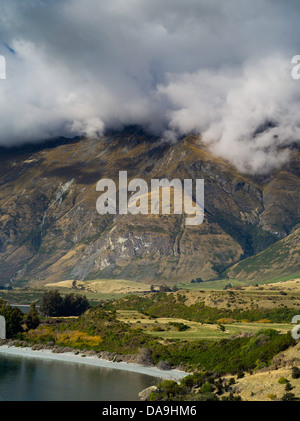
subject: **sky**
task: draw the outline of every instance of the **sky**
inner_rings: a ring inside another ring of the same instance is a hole
[[[102,136],[106,129],[121,129],[127,125],[137,125],[171,143],[191,133],[199,135],[214,153],[230,162],[243,172],[261,174],[288,162],[289,152],[288,146],[300,142],[300,81],[292,78],[292,57],[300,53],[300,1],[294,0],[122,0],[1,0],[0,27],[0,54],[6,59],[6,80],[0,80],[0,145],[10,146],[30,142],[38,142],[60,136]]]

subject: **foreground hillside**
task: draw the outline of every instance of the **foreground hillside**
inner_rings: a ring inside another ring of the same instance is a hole
[[[190,136],[175,144],[163,144],[160,140],[146,135],[134,127],[120,133],[108,135],[100,139],[85,139],[73,141],[61,141],[41,147],[25,147],[13,150],[2,150],[0,158],[0,256],[1,260],[0,285],[40,285],[67,280],[120,279],[153,283],[189,282],[194,278],[200,277],[205,280],[218,278],[225,270],[242,259],[260,252],[274,243],[282,245],[287,254],[287,248],[294,248],[298,231],[292,232],[299,220],[300,198],[300,162],[298,149],[292,150],[290,164],[266,177],[256,178],[240,174],[228,163],[211,155],[196,137]],[[102,178],[110,178],[117,181],[119,170],[128,170],[128,179],[141,177],[149,183],[152,178],[205,179],[205,219],[203,224],[198,226],[186,226],[181,215],[162,216],[154,215],[99,215],[96,211],[96,201],[99,195],[96,191],[96,182]],[[289,258],[285,270],[264,258],[265,267],[257,274],[265,279],[279,268],[280,273],[293,274],[298,270],[295,260]],[[248,270],[238,266],[232,273],[244,278]],[[282,238],[287,241],[275,243]]]
[[[201,283],[192,291],[182,289],[171,292],[138,292],[130,295],[119,293],[120,299],[90,300],[92,306],[86,310],[88,303],[79,282],[77,291],[68,287],[69,283],[59,289],[66,294],[62,298],[59,292],[50,287],[45,288],[42,298],[35,301],[39,306],[38,316],[32,304],[28,315],[0,300],[0,312],[7,320],[8,341],[1,342],[9,345],[30,346],[37,350],[46,348],[55,353],[72,352],[85,356],[91,355],[109,360],[136,363],[149,366],[156,366],[162,370],[177,367],[191,373],[179,385],[175,382],[164,382],[145,399],[154,400],[262,400],[294,400],[300,398],[300,370],[299,341],[291,334],[296,325],[291,321],[300,311],[300,279],[293,279],[285,282],[230,288],[226,290],[201,290]],[[89,296],[97,295],[96,286],[91,282]],[[118,288],[129,288],[134,286],[123,281],[118,284]],[[2,296],[13,296],[16,290],[0,292]],[[84,308],[79,309],[78,303],[84,304]]]
[[[300,373],[299,344],[291,335],[290,317],[298,311],[293,308],[264,308],[264,301],[250,310],[244,308],[226,309],[203,306],[197,298],[185,297],[179,293],[156,293],[154,298],[150,293],[148,297],[129,296],[117,301],[108,301],[88,309],[78,316],[46,316],[42,314],[34,319],[24,315],[17,308],[11,308],[5,303],[0,301],[0,314],[5,314],[9,326],[14,328],[8,330],[10,339],[0,341],[0,344],[31,347],[35,350],[48,349],[55,353],[73,352],[83,357],[92,356],[117,361],[136,363],[147,366],[157,366],[161,371],[176,367],[191,373],[179,383],[172,381],[163,381],[146,399],[153,401],[202,400],[294,400],[300,399]]]

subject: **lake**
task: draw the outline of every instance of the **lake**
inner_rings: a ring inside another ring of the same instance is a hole
[[[0,355],[0,401],[139,401],[138,393],[144,389],[159,382],[158,378],[138,373],[115,369],[91,366],[69,362],[38,359],[19,356],[4,355]]]

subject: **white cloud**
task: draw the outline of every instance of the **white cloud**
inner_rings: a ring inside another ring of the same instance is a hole
[[[300,121],[299,108],[300,90],[290,75],[290,66],[283,56],[274,56],[245,63],[237,68],[222,68],[217,71],[201,71],[176,75],[169,75],[168,84],[159,86],[159,92],[170,101],[169,127],[166,133],[167,137],[179,135],[185,135],[191,132],[201,133],[202,141],[206,142],[214,153],[230,161],[242,171],[260,173],[269,171],[273,167],[287,161],[289,154],[287,150],[279,151],[277,147],[285,146],[295,142],[300,142]],[[265,130],[258,132],[256,131],[265,125]]]
[[[139,124],[174,141],[178,136],[192,132],[201,133],[205,141],[210,143],[215,153],[228,159],[242,170],[260,172],[287,160],[286,152],[277,153],[276,145],[299,141],[299,121],[298,116],[300,84],[290,78],[290,60],[297,52],[300,30],[296,20],[300,10],[298,1],[262,0],[227,0],[185,0],[101,0],[63,0],[45,1],[30,0],[25,4],[15,0],[2,0],[0,21],[0,53],[7,58],[7,79],[0,81],[0,145],[8,145],[31,141],[35,142],[57,136],[73,136],[79,134],[94,136],[103,133],[106,128],[132,124]],[[254,131],[267,121],[275,121],[277,126],[253,138]]]

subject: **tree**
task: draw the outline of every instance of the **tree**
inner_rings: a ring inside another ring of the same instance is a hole
[[[20,309],[16,307],[12,307],[4,301],[0,301],[0,315],[2,315],[5,317],[6,327],[6,338],[9,338],[8,339],[13,337],[18,333],[23,331],[23,327],[22,326],[24,314],[23,313]]]
[[[63,299],[57,290],[47,292],[43,295],[40,306],[40,312],[47,316],[79,316],[90,307],[88,301],[86,297],[79,294],[71,293],[67,294]]]
[[[48,316],[60,316],[63,302],[63,299],[57,290],[51,290],[49,291],[44,293],[41,300],[40,307],[40,311],[43,315]]]
[[[159,291],[162,292],[171,292],[171,290],[168,286],[164,285],[160,285],[159,287]]]
[[[34,303],[31,303],[29,311],[27,316],[26,323],[27,329],[34,329],[38,326],[40,322],[36,308]]]
[[[226,329],[224,325],[220,324],[218,325],[219,329],[223,332],[227,330]]]
[[[71,293],[66,295],[63,301],[62,308],[61,312],[63,316],[79,316],[89,308],[89,303],[86,297],[79,294],[78,294]]]

